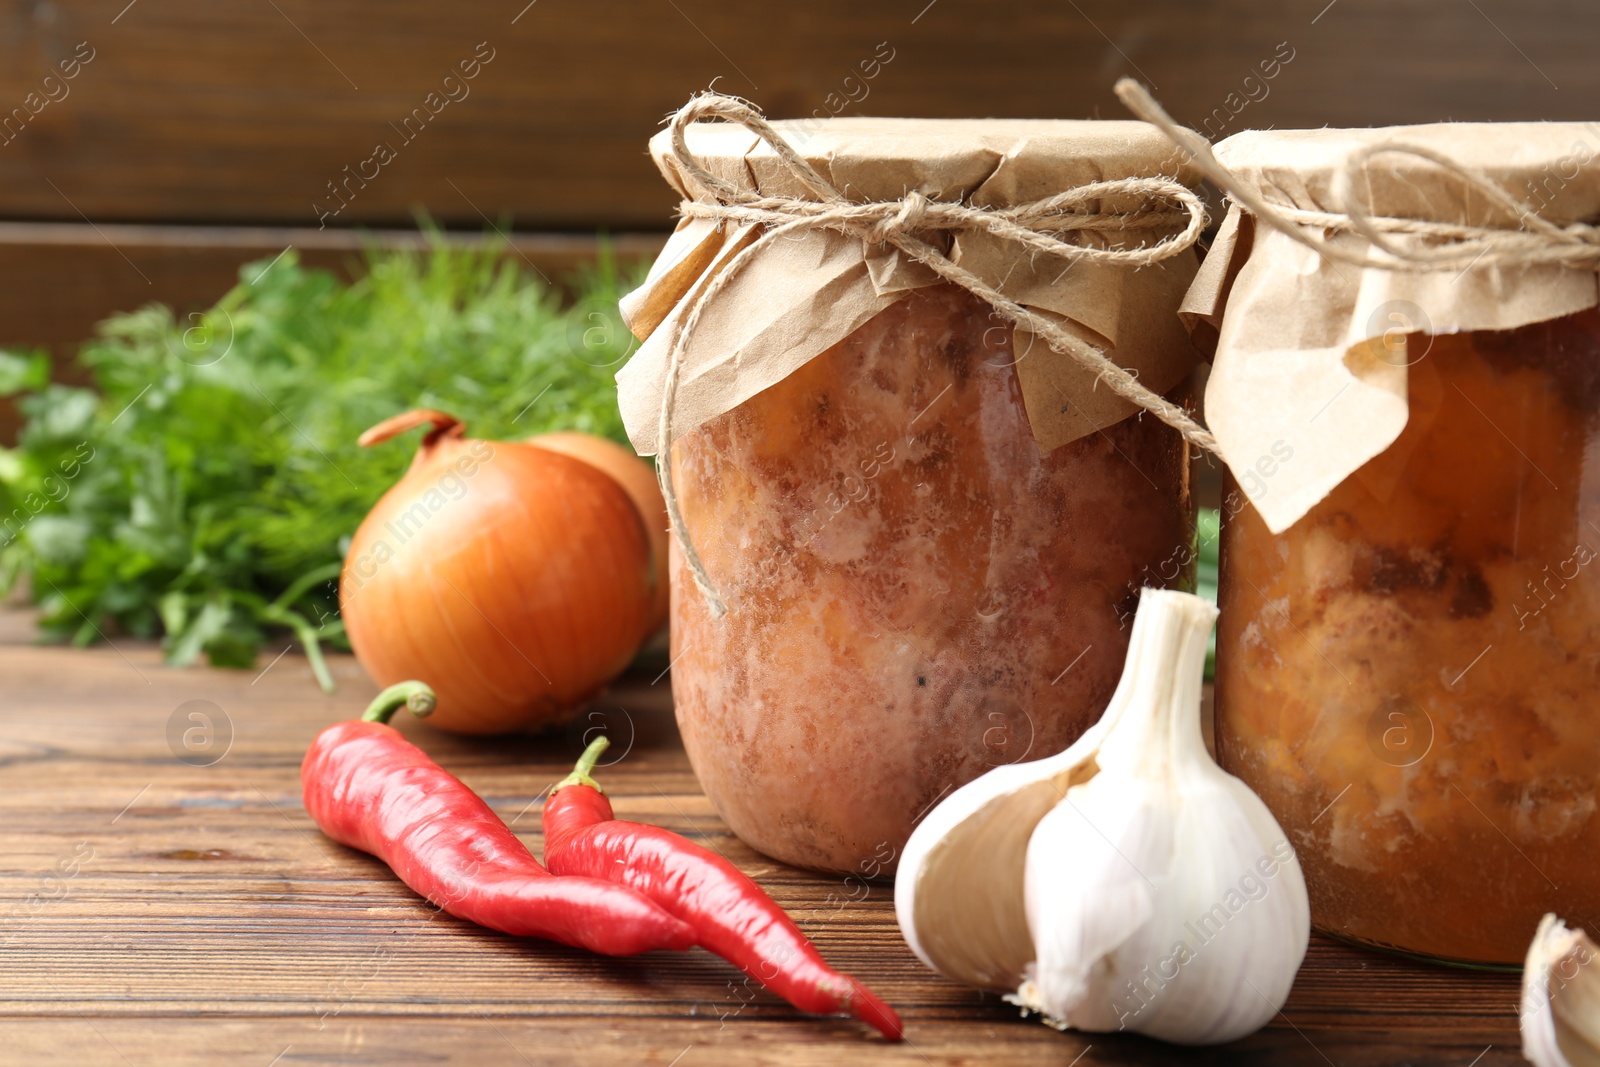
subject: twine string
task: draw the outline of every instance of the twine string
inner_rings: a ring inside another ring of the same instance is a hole
[[[1194,244],[1206,223],[1205,205],[1191,189],[1170,177],[1131,178],[1092,182],[1040,200],[1007,208],[986,208],[930,199],[916,190],[895,201],[850,202],[787,142],[752,104],[723,94],[705,93],[691,100],[670,119],[671,156],[691,194],[680,206],[682,216],[765,227],[755,239],[734,255],[708,282],[682,318],[669,349],[658,425],[656,467],[671,525],[685,561],[714,618],[726,615],[727,607],[687,533],[671,470],[672,427],[684,354],[704,312],[764,247],[794,231],[828,230],[895,247],[946,280],[979,297],[1007,319],[1041,337],[1051,349],[1074,360],[1121,397],[1154,414],[1196,446],[1216,451],[1215,439],[1182,408],[1142,385],[1134,374],[1050,318],[1021,305],[954,261],[926,237],[937,233],[984,232],[1015,247],[1019,253],[1053,255],[1067,260],[1137,267],[1152,265],[1182,253]],[[714,174],[690,151],[685,132],[690,123],[713,118],[745,127],[766,143],[809,197],[764,195],[741,187]],[[1149,243],[1106,247],[1072,242],[1061,236],[1080,233],[1116,234],[1125,231],[1167,231]],[[1093,203],[1106,198],[1128,199],[1140,207],[1111,213]]]
[[[1272,201],[1220,163],[1205,137],[1176,123],[1142,85],[1126,77],[1115,85],[1117,96],[1134,115],[1154,125],[1189,156],[1204,175],[1257,218],[1330,261],[1357,267],[1402,272],[1464,271],[1471,267],[1551,265],[1600,271],[1600,227],[1581,223],[1560,226],[1542,217],[1536,207],[1516,197],[1486,173],[1427,146],[1391,139],[1363,146],[1349,155],[1342,170],[1335,172],[1330,193],[1339,211],[1314,211]],[[1355,192],[1373,157],[1394,153],[1423,159],[1453,175],[1516,222],[1510,226],[1470,225],[1373,214]],[[1327,239],[1329,234],[1355,232],[1364,237],[1378,254],[1355,250]]]

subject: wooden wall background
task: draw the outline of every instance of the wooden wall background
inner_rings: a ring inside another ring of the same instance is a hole
[[[241,262],[296,245],[314,262],[350,263],[364,227],[382,241],[404,240],[419,210],[453,230],[480,232],[491,222],[514,228],[524,255],[554,275],[591,252],[597,229],[618,234],[624,252],[648,254],[670,223],[672,201],[645,154],[645,142],[663,116],[701,87],[748,95],[778,118],[830,111],[925,116],[1122,116],[1109,87],[1123,73],[1144,78],[1180,119],[1222,135],[1247,126],[1366,125],[1438,120],[1589,119],[1600,113],[1600,6],[1592,0],[820,0],[789,4],[698,0],[393,0],[385,4],[280,0],[0,0],[0,120],[0,250],[0,346],[47,345],[64,359],[104,314],[160,299],[185,310],[210,303],[231,283]],[[397,153],[334,217],[328,186],[368,159],[382,140]],[[1225,110],[1261,62],[1290,50],[1293,57],[1236,117]],[[447,88],[457,96],[405,141],[395,127]],[[475,54],[490,57],[471,80],[446,86],[444,79]],[[860,64],[893,53],[864,84]],[[59,64],[93,54],[67,81]]]

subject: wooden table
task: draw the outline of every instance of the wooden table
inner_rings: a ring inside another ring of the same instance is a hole
[[[1427,968],[1316,938],[1285,1012],[1261,1034],[1223,1049],[1183,1050],[1131,1036],[1057,1034],[997,1000],[950,983],[923,969],[898,936],[889,885],[861,886],[771,863],[732,838],[698,789],[672,723],[667,681],[626,680],[601,710],[625,755],[604,774],[620,816],[663,824],[725,853],[783,903],[837,967],[865,978],[906,1017],[906,1042],[892,1047],[851,1021],[802,1017],[704,951],[618,961],[490,933],[433,911],[374,860],[325,840],[301,807],[298,767],[307,742],[327,723],[357,714],[373,690],[350,658],[334,658],[338,695],[322,696],[298,655],[262,659],[259,672],[163,669],[157,649],[125,641],[85,651],[31,647],[24,617],[0,618],[0,1063],[277,1065],[337,1063],[606,1064],[1025,1064],[1432,1065],[1479,1067],[1519,1063],[1514,977]],[[538,794],[571,765],[578,730],[487,742],[455,739],[414,722],[401,726],[484,797],[539,851]]]

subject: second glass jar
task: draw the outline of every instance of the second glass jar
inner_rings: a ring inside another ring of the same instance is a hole
[[[1593,705],[1600,680],[1600,419],[1600,312],[1592,311],[1515,330],[1412,338],[1424,354],[1408,370],[1409,421],[1401,436],[1278,537],[1247,504],[1223,523],[1216,710],[1219,755],[1272,809],[1300,854],[1317,927],[1348,938],[1452,961],[1519,964],[1544,911],[1588,927],[1600,909],[1599,718]]]

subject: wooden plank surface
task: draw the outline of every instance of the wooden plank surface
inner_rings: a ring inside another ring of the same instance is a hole
[[[86,651],[30,647],[26,619],[13,611],[0,619],[0,1062],[89,1064],[659,1064],[981,1064],[1435,1065],[1497,1067],[1516,1063],[1515,977],[1430,968],[1317,939],[1284,1013],[1256,1037],[1216,1050],[1181,1050],[1132,1036],[1060,1034],[923,969],[897,935],[890,885],[860,885],[788,868],[762,858],[731,837],[696,786],[671,719],[667,680],[627,679],[573,728],[492,742],[455,739],[413,721],[401,727],[488,800],[538,852],[537,797],[571,765],[583,729],[604,723],[624,754],[603,774],[620,816],[664,824],[726,854],[782,901],[834,964],[866,980],[905,1015],[907,1042],[891,1047],[854,1022],[802,1017],[704,951],[615,960],[487,932],[433,911],[374,860],[325,840],[301,807],[297,767],[307,743],[327,723],[357,714],[373,690],[348,656],[333,659],[339,694],[322,696],[298,654],[263,658],[256,672],[164,669],[154,648],[124,641]],[[173,739],[197,708],[211,714],[215,734]]]
[[[479,229],[485,217],[529,229],[654,228],[665,226],[673,200],[643,151],[660,118],[708,85],[750,97],[778,118],[834,113],[929,116],[1123,116],[1109,89],[1122,73],[1145,78],[1181,119],[1216,135],[1251,126],[1365,125],[1455,119],[1591,118],[1599,81],[1600,9],[1585,0],[1295,0],[1267,5],[1256,0],[1006,0],[817,0],[797,5],[676,0],[395,0],[380,7],[295,0],[230,5],[197,0],[0,0],[0,116],[24,112],[0,142],[0,216],[61,221],[316,224],[332,208],[331,225],[408,225],[417,206],[450,225]],[[1259,66],[1282,54],[1294,57],[1265,83]],[[494,57],[462,81],[459,66],[481,52]],[[379,143],[390,146],[395,158],[371,163]],[[358,177],[337,201],[328,188]],[[75,78],[62,79],[62,62],[77,63]],[[421,107],[425,123],[404,124]]]

